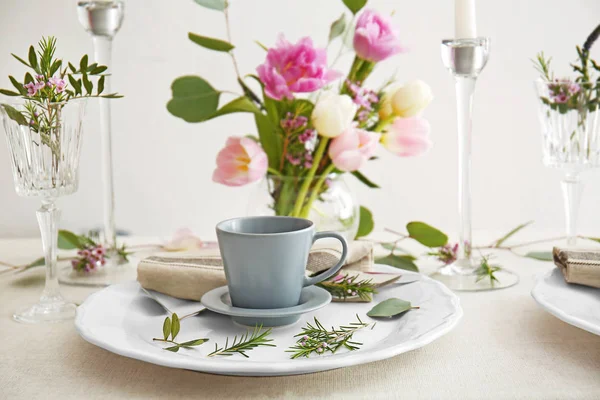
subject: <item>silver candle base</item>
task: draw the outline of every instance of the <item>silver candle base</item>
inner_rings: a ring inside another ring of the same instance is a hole
[[[480,37],[471,39],[454,39],[442,41],[441,52],[443,62],[454,78],[456,90],[457,108],[459,176],[458,185],[458,204],[460,221],[458,251],[456,261],[438,270],[432,277],[443,282],[453,290],[468,291],[491,290],[511,286],[518,282],[517,276],[505,270],[496,272],[497,281],[492,281],[489,277],[478,280],[477,270],[482,260],[475,260],[472,255],[471,196],[471,151],[472,129],[472,113],[473,95],[477,78],[487,63],[489,55],[490,38]]]

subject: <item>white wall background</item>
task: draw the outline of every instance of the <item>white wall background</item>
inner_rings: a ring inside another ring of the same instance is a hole
[[[212,234],[213,225],[224,218],[244,214],[251,187],[238,189],[217,185],[211,181],[215,156],[229,135],[254,133],[252,117],[240,114],[200,124],[188,124],[166,112],[172,79],[184,74],[198,74],[220,89],[238,90],[229,57],[205,50],[187,40],[187,32],[225,38],[223,14],[199,7],[191,0],[128,0],[124,25],[114,41],[113,87],[127,97],[113,102],[113,113],[117,219],[118,227],[138,234],[167,235],[184,225],[202,234]],[[538,229],[561,230],[564,216],[558,173],[541,165],[540,135],[531,80],[536,77],[530,61],[540,49],[553,56],[559,73],[569,73],[568,64],[576,58],[574,46],[583,42],[590,31],[600,22],[599,0],[478,0],[478,33],[493,38],[491,58],[478,84],[474,112],[473,200],[475,228],[505,229],[527,220],[536,220]],[[383,190],[370,190],[348,177],[361,202],[373,210],[378,227],[400,227],[408,221],[420,219],[450,231],[457,225],[455,105],[453,83],[440,61],[440,39],[453,36],[453,2],[449,0],[370,0],[370,6],[388,14],[395,10],[394,20],[411,52],[389,60],[378,67],[370,83],[378,85],[397,69],[400,80],[423,79],[432,86],[436,99],[425,114],[431,123],[434,147],[427,155],[416,159],[401,159],[381,151],[380,160],[371,163],[363,172],[381,185]],[[232,35],[242,71],[249,74],[263,60],[265,53],[252,42],[256,39],[270,46],[281,31],[292,41],[309,34],[320,45],[325,45],[330,23],[346,9],[340,0],[231,0]],[[75,0],[1,0],[0,25],[0,86],[10,88],[7,75],[23,76],[22,66],[9,56],[10,51],[21,55],[43,35],[55,35],[59,40],[59,56],[76,62],[84,52],[92,53],[91,41],[77,21]],[[98,118],[97,103],[89,106],[82,156],[79,192],[59,202],[63,210],[62,227],[80,231],[101,225],[102,215]],[[38,232],[34,211],[38,206],[38,200],[19,198],[14,192],[6,145],[0,142],[0,236],[37,236]],[[589,172],[581,208],[580,231],[600,235],[600,173]],[[592,53],[600,59],[600,43]]]

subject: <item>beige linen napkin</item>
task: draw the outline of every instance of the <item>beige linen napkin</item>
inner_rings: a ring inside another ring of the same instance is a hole
[[[600,288],[600,251],[596,250],[562,249],[554,247],[553,252],[554,263],[561,269],[566,282],[579,284],[593,287]]]
[[[209,248],[183,253],[160,253],[144,259],[137,265],[138,280],[143,288],[152,290],[179,298],[199,301],[204,293],[217,287],[226,285],[226,280],[218,248]],[[349,252],[344,269],[359,271],[370,271],[373,264],[373,244],[368,241],[358,241],[349,243]],[[309,256],[307,269],[310,274],[325,270],[334,265],[340,259],[341,251],[334,248],[322,247],[315,245]]]

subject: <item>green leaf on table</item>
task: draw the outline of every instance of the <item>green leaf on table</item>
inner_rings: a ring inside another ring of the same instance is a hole
[[[27,126],[28,124],[27,120],[26,119],[21,112],[16,109],[13,107],[7,104],[1,104],[9,118],[21,125]]]
[[[24,266],[20,271],[21,272],[25,271],[31,268],[43,266],[45,266],[45,258],[43,257],[41,257]]]
[[[447,244],[448,238],[446,234],[435,228],[423,222],[414,221],[407,224],[406,228],[411,238],[428,247],[441,247]]]
[[[185,347],[198,346],[209,341],[209,339],[203,338],[199,338],[201,339],[197,339],[189,341],[182,343],[179,344],[180,346]]]
[[[213,38],[203,36],[190,32],[187,37],[193,42],[205,48],[212,50],[224,52],[228,52],[234,48],[234,47],[231,43],[221,40]]]
[[[342,0],[343,2],[347,7],[353,14],[357,14],[366,4],[368,0]]]
[[[84,72],[87,70],[88,62],[88,57],[89,56],[85,55],[81,58],[80,63],[80,67],[79,71],[83,73]]]
[[[220,92],[214,89],[209,83],[199,76],[184,76],[176,79],[172,84],[172,99],[168,102],[167,107],[168,111],[175,116],[183,119],[188,122],[201,122],[212,116],[217,110],[220,96]]]
[[[411,309],[420,308],[418,307],[413,307],[411,302],[403,300],[396,298],[391,298],[383,301],[378,304],[371,309],[367,314],[370,317],[385,317],[389,318],[393,316],[398,315],[407,311]]]
[[[364,206],[360,206],[359,227],[355,238],[366,236],[371,233],[374,228],[374,223],[372,214],[370,210]]]
[[[178,352],[178,351],[180,347],[179,345],[174,345],[176,346],[172,346],[164,349],[172,352]]]
[[[415,258],[410,255],[400,255],[390,254],[386,256],[375,260],[376,264],[383,264],[391,266],[397,268],[405,270],[417,272],[419,271],[418,266],[414,262]]]
[[[68,250],[80,248],[82,247],[81,237],[70,231],[66,230],[59,230],[58,235],[58,249]]]
[[[342,14],[338,19],[331,24],[328,41],[331,41],[343,34],[344,31],[346,27],[346,18],[345,14]]]
[[[32,46],[29,47],[28,57],[29,63],[32,68],[37,71],[38,63],[36,54],[35,50],[36,49]]]
[[[224,11],[227,7],[227,0],[193,0],[198,4],[206,8],[215,10],[220,11]]]
[[[521,230],[534,222],[535,221],[529,221],[527,222],[519,225],[513,229],[505,235],[496,241],[495,246],[498,247],[502,245],[505,241],[515,234]]]
[[[169,317],[166,317],[163,324],[163,334],[164,340],[167,340],[171,332],[171,321]]]
[[[352,172],[352,176],[353,174],[357,179],[368,187],[371,188],[381,188],[377,184],[373,182],[359,171],[357,170]]]
[[[531,258],[542,261],[553,261],[553,256],[551,252],[547,251],[533,251],[526,254],[525,253],[525,257]]]
[[[172,314],[171,331],[171,336],[172,340],[176,340],[175,339],[180,330],[180,321],[178,315],[175,313]]]

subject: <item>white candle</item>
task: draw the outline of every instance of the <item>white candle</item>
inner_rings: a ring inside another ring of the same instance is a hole
[[[475,0],[455,0],[455,39],[472,38],[477,38],[476,31],[475,4]]]

